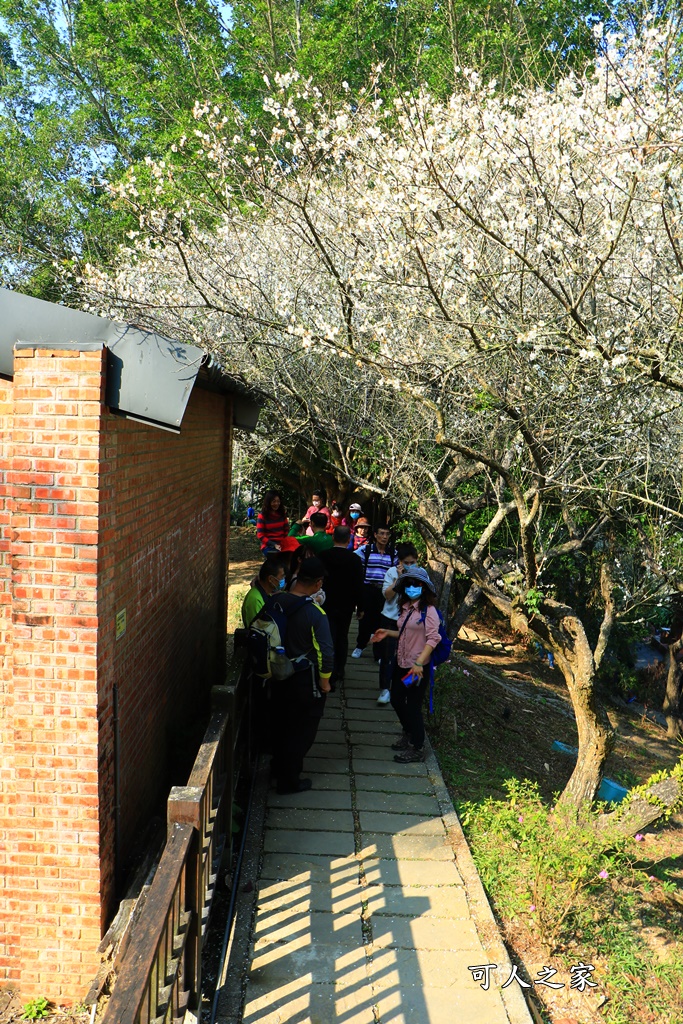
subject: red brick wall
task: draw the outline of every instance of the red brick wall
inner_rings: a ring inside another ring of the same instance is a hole
[[[97,514],[97,494],[102,375],[102,352],[65,353],[29,350],[16,353],[11,441],[4,435],[11,522],[11,644],[5,644],[4,673],[5,693],[0,804],[4,881],[0,909],[6,932],[1,964],[4,977],[29,995],[66,992],[73,978],[85,979],[97,969],[96,947],[100,934],[99,834],[97,787]]]
[[[215,676],[224,623],[225,543],[230,484],[226,459],[231,409],[226,397],[194,390],[179,436],[114,416],[103,407],[103,352],[17,351],[13,386],[0,382],[1,465],[0,470],[0,882],[0,982],[15,984],[24,998],[81,999],[98,967],[97,943],[115,904],[115,762],[119,757],[119,868],[124,864],[150,812],[164,793],[170,731],[203,703]],[[126,634],[115,640],[115,615],[126,608]],[[114,688],[119,706],[118,748],[114,728]]]
[[[120,827],[119,840],[119,870],[125,867],[155,804],[164,796],[169,767],[170,735],[206,706],[209,688],[217,681],[216,637],[224,638],[222,599],[224,568],[222,557],[224,527],[225,425],[230,415],[229,402],[222,396],[195,389],[190,398],[179,436],[109,414],[104,417],[102,437],[100,584],[100,702],[108,708],[117,686]],[[103,819],[103,862],[114,865],[115,740],[111,713],[100,719],[100,778]],[[115,640],[115,616],[126,609],[126,633]],[[105,903],[110,907],[113,879],[107,878]]]
[[[0,977],[5,976],[16,962],[16,939],[8,915],[9,873],[7,821],[3,806],[7,806],[14,777],[13,756],[14,737],[12,724],[11,651],[12,636],[11,607],[11,534],[10,513],[11,497],[10,468],[13,402],[13,385],[0,379]]]

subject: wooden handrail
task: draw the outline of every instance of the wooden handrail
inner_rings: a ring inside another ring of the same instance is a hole
[[[212,690],[213,711],[186,787],[173,787],[169,796],[167,810],[168,833],[165,849],[119,968],[114,990],[103,1015],[102,1024],[149,1024],[182,1019],[186,1008],[197,1008],[201,997],[201,957],[220,859],[231,838],[233,800],[236,777],[235,754],[242,726],[249,724],[249,671],[243,662],[236,685],[216,687]],[[244,712],[237,720],[236,707]]]
[[[153,1021],[159,1016],[165,1017],[165,1008],[160,1003],[159,993],[164,989],[169,989],[169,997],[180,981],[178,968],[173,972],[173,956],[169,957],[177,945],[176,934],[169,943],[169,923],[174,925],[173,931],[180,937],[187,933],[190,915],[184,905],[184,873],[193,843],[196,839],[196,832],[190,825],[175,825],[168,839],[144,909],[135,929],[134,942],[125,961],[126,967],[115,987],[106,1009],[104,1020],[125,1024],[138,1024],[143,1003],[147,1001],[149,1012],[146,1019]],[[155,986],[149,985],[153,975],[161,966],[163,973]],[[178,964],[182,958],[177,956]]]

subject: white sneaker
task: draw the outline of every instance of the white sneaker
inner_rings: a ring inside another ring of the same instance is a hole
[[[351,655],[352,658],[356,658],[357,659],[361,657],[363,653],[363,649],[357,647],[353,651]]]
[[[387,689],[383,689],[380,693],[377,699],[377,704],[381,705],[385,705],[390,703],[390,691]]]

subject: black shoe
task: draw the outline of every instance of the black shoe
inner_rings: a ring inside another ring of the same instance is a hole
[[[404,732],[399,736],[395,742],[391,744],[391,749],[395,751],[405,751],[411,746],[410,741],[408,735]]]
[[[312,788],[312,780],[304,778],[305,779],[299,779],[297,782],[288,784],[278,784],[277,789],[277,795],[288,795],[307,791]]]
[[[425,759],[424,749],[417,749],[409,745],[407,749],[400,753],[394,754],[394,761],[403,764],[417,762],[423,762]]]

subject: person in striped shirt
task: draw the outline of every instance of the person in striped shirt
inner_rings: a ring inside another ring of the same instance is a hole
[[[398,560],[396,551],[391,542],[391,531],[389,525],[385,524],[376,528],[373,540],[356,551],[364,566],[364,578],[358,635],[355,648],[352,654],[352,658],[360,658],[373,633],[380,625],[384,602],[382,587],[387,570],[396,565]],[[376,644],[373,648],[373,656],[377,662],[381,656],[381,648]],[[382,698],[381,703],[389,703]]]
[[[264,496],[262,507],[256,522],[256,532],[262,552],[266,555],[279,551],[293,551],[298,545],[298,540],[288,537],[289,523],[281,493],[275,490],[268,490]]]

